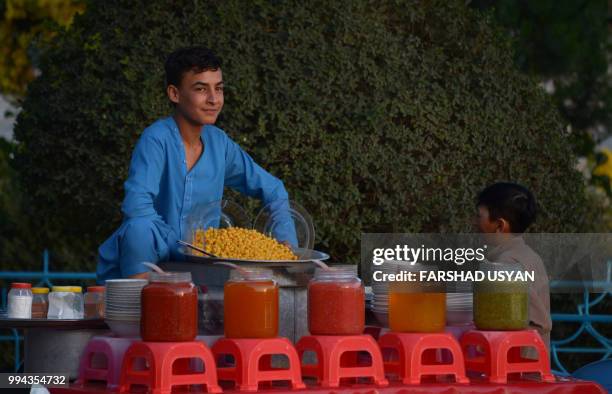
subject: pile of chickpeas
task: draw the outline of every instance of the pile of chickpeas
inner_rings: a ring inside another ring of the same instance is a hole
[[[297,257],[288,246],[277,241],[255,230],[236,227],[220,229],[211,228],[204,230],[200,229],[195,232],[194,240],[194,244],[210,253],[219,257],[248,260],[296,260]],[[202,255],[199,251],[194,254]]]

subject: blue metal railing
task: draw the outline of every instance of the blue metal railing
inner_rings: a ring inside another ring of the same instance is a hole
[[[561,375],[570,375],[559,359],[559,353],[581,353],[602,354],[602,360],[612,357],[612,339],[608,338],[596,329],[592,323],[600,323],[612,325],[612,315],[606,314],[591,314],[591,308],[599,304],[607,297],[612,295],[612,261],[608,261],[606,269],[606,281],[590,283],[588,288],[583,289],[583,302],[577,306],[577,314],[560,313],[551,315],[553,322],[557,323],[568,322],[581,324],[576,331],[566,338],[551,341],[551,357],[555,374]],[[573,347],[569,345],[583,335],[589,335],[598,343],[599,347],[583,347],[579,346]],[[566,281],[553,281],[550,288],[565,288],[576,287],[577,283]],[[601,293],[592,299],[591,289],[601,290]],[[578,283],[583,286],[582,282]]]
[[[607,261],[607,280],[589,284],[589,288],[585,288],[583,292],[583,302],[578,306],[576,314],[559,313],[551,315],[553,323],[580,323],[580,327],[567,338],[551,341],[551,356],[554,372],[559,375],[570,375],[559,359],[559,353],[581,353],[602,354],[602,360],[612,357],[612,339],[608,338],[593,327],[593,323],[601,323],[612,326],[612,315],[592,314],[591,309],[612,294],[612,261]],[[21,271],[0,271],[0,279],[39,280],[37,286],[45,285],[52,287],[52,280],[95,280],[95,273],[83,272],[55,272],[49,271],[49,254],[46,249],[43,254],[43,270],[39,272]],[[15,350],[14,369],[18,371],[22,363],[20,357],[20,343],[22,339],[17,330],[13,329],[13,335],[0,335],[0,342],[14,342]],[[589,335],[596,340],[600,347],[573,347],[569,345],[584,334]],[[563,288],[583,286],[583,282],[557,281],[551,281],[551,288]],[[1,293],[2,309],[6,308],[6,301],[7,289],[3,288]],[[601,294],[591,300],[590,289],[602,289]]]
[[[0,271],[0,279],[13,280],[38,280],[36,286],[41,286],[45,285],[49,287],[53,287],[52,280],[96,280],[96,273],[84,272],[53,272],[49,270],[49,254],[48,250],[44,250],[43,255],[43,270],[38,272],[26,271]],[[22,365],[20,350],[21,342],[23,338],[16,329],[12,329],[12,335],[0,335],[0,342],[14,342],[14,371],[18,372]],[[1,288],[1,309],[6,309],[7,288]]]

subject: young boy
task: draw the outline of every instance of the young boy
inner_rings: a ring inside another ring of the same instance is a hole
[[[148,270],[141,262],[156,262],[179,258],[176,241],[187,233],[189,213],[201,205],[221,200],[226,186],[261,200],[270,206],[278,221],[282,221],[281,230],[274,234],[278,240],[297,245],[296,236],[288,209],[288,195],[281,181],[264,170],[245,152],[220,129],[213,126],[224,104],[223,81],[220,61],[209,49],[202,47],[190,47],[177,50],[169,55],[165,64],[167,97],[174,107],[173,115],[157,121],[145,129],[134,149],[125,188],[125,197],[122,205],[123,223],[99,248],[97,274],[99,282],[120,277],[142,278],[147,276]]]
[[[527,271],[535,271],[535,281],[529,284],[529,325],[538,331],[548,348],[552,323],[550,315],[550,299],[548,277],[542,259],[524,241],[522,235],[535,220],[537,208],[535,199],[532,193],[523,186],[512,183],[496,183],[482,190],[478,196],[477,207],[478,211],[477,226],[480,232],[496,236],[487,238],[494,240],[493,249],[488,251],[487,260],[495,262],[519,263]]]

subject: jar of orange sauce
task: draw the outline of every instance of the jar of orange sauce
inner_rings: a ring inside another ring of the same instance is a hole
[[[226,338],[269,338],[278,336],[279,314],[279,295],[278,286],[273,279],[273,271],[265,269],[244,267],[239,270],[232,270],[229,279],[224,286],[224,333]]]
[[[149,284],[144,287],[141,294],[141,325],[140,330],[143,341],[168,342],[193,341],[197,335],[198,327],[197,321],[198,315],[198,296],[197,289],[191,281],[191,272],[168,272],[161,274],[152,271],[149,275]]]
[[[359,335],[363,333],[365,324],[365,292],[361,281],[357,276],[354,266],[344,266],[325,270],[320,268],[316,269],[314,278],[308,284],[308,318],[309,332],[313,335]]]
[[[437,282],[417,281],[413,282],[393,282],[389,284],[389,328],[395,332],[443,332],[446,325],[446,298],[445,287],[443,283]],[[419,271],[427,271],[436,270],[436,268],[419,264],[411,265],[399,264],[398,272],[404,270],[416,273],[416,279],[420,278]]]

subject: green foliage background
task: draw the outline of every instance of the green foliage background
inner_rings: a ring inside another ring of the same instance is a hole
[[[596,144],[611,134],[612,126],[612,77],[608,71],[611,55],[609,0],[576,1],[572,0],[470,0],[470,6],[482,10],[490,10],[496,21],[513,37],[516,51],[514,58],[516,64],[523,71],[536,76],[543,81],[550,81],[554,85],[553,100],[560,112],[563,120],[571,127],[574,152],[584,156],[592,154]]]
[[[580,175],[573,170],[574,159],[552,102],[532,78],[519,73],[513,65],[511,44],[489,19],[455,1],[366,1],[252,2],[247,8],[242,1],[205,2],[115,1],[89,3],[87,13],[76,17],[73,26],[44,50],[41,63],[42,76],[31,84],[14,132],[17,140],[16,167],[23,182],[25,205],[36,222],[35,243],[61,246],[56,256],[65,268],[94,269],[96,247],[120,222],[119,206],[131,150],[142,129],[157,118],[171,113],[163,90],[163,61],[168,52],[181,45],[202,44],[213,48],[224,61],[223,69],[227,87],[226,106],[218,124],[268,170],[284,180],[292,198],[304,205],[313,216],[317,230],[317,247],[330,253],[338,261],[357,262],[361,232],[468,231],[476,192],[495,180],[516,180],[534,189],[542,211],[535,230],[555,232],[592,230]]]

